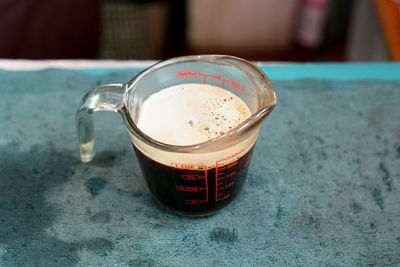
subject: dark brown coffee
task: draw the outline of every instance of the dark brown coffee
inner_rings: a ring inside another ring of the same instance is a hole
[[[150,191],[159,202],[169,209],[181,214],[188,215],[209,215],[226,206],[232,201],[241,190],[245,181],[253,149],[251,149],[238,159],[223,165],[216,164],[216,167],[209,169],[205,167],[201,168],[193,168],[193,166],[186,166],[185,164],[173,163],[169,166],[157,162],[143,154],[141,151],[134,147],[143,173]]]

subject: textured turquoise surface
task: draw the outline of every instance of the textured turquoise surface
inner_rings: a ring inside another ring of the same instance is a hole
[[[0,266],[280,266],[400,266],[400,86],[398,65],[380,64],[376,66],[362,64],[354,67],[347,81],[319,74],[330,72],[323,66],[318,65],[319,75],[298,77],[290,70],[307,68],[300,64],[279,73],[279,68],[268,67],[278,95],[278,107],[264,124],[254,154],[245,188],[234,203],[214,216],[194,219],[174,215],[157,206],[148,192],[119,114],[96,113],[96,130],[98,154],[93,162],[86,164],[79,163],[78,146],[74,124],[75,111],[82,95],[91,88],[101,84],[126,81],[135,73],[131,70],[106,70],[102,73],[60,70],[49,70],[33,72],[14,72],[0,71]],[[373,76],[369,79],[355,75],[365,71],[382,74],[381,78]],[[334,67],[340,72],[340,65]]]
[[[289,80],[309,78],[314,79],[343,80],[372,80],[400,80],[400,63],[319,63],[297,64],[288,64],[280,63],[264,64],[260,63],[259,66],[272,80]],[[141,70],[144,68],[114,69],[97,68],[95,69],[89,69],[79,70],[83,73],[93,75],[103,75],[111,73],[109,72],[131,71],[136,72]]]

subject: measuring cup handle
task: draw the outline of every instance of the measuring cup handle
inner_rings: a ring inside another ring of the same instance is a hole
[[[110,84],[95,88],[90,91],[82,98],[80,106],[76,113],[76,126],[78,134],[80,149],[81,159],[83,162],[87,162],[91,161],[95,154],[95,149],[93,116],[96,111],[106,111],[119,112],[123,106],[123,102],[124,84]]]

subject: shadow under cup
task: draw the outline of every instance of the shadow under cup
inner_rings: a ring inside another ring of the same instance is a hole
[[[145,70],[127,83],[101,86],[92,90],[84,96],[76,117],[82,161],[86,162],[91,160],[94,155],[93,121],[92,116],[96,111],[103,110],[117,112],[121,114],[129,133],[130,138],[149,189],[157,201],[167,208],[179,214],[195,216],[210,215],[223,208],[233,201],[240,192],[245,181],[255,143],[257,139],[261,123],[270,113],[276,105],[276,97],[271,83],[262,71],[254,65],[242,59],[230,56],[214,55],[200,55],[175,58],[158,63]],[[151,95],[166,88],[176,85],[189,83],[208,84],[226,89],[240,98],[247,106],[251,113],[249,118],[224,134],[199,144],[179,146],[166,144],[153,139],[138,128],[137,123],[140,116],[142,103]]]

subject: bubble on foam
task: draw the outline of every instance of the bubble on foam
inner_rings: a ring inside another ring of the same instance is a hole
[[[219,87],[203,84],[184,84],[167,88],[152,95],[143,102],[137,126],[145,133],[154,139],[164,143],[175,145],[190,145],[203,142],[222,135],[231,130],[250,116],[251,112],[245,103],[238,97],[229,91]]]

